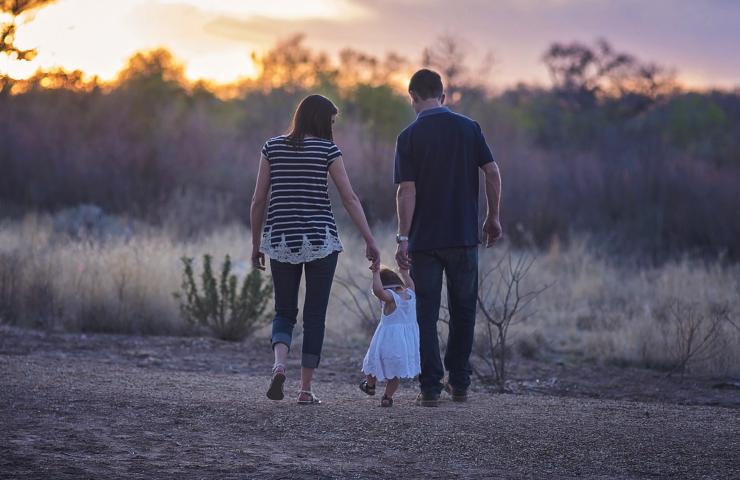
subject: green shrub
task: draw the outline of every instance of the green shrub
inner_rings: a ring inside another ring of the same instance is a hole
[[[242,340],[267,323],[266,309],[273,293],[272,285],[264,279],[260,271],[256,269],[249,273],[239,289],[237,276],[231,273],[232,266],[230,256],[226,255],[221,271],[220,278],[216,279],[213,273],[211,255],[204,255],[201,292],[196,285],[193,268],[193,258],[182,257],[184,268],[181,292],[173,294],[180,302],[180,312],[187,323],[191,325],[202,325],[210,328],[216,337],[224,340],[235,341]]]

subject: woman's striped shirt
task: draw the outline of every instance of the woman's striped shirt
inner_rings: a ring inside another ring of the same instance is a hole
[[[307,138],[297,147],[288,143],[286,136],[278,136],[268,140],[263,147],[262,154],[270,165],[270,198],[266,221],[263,232],[260,250],[274,260],[294,264],[312,261],[343,249],[339,237],[328,194],[327,176],[329,167],[342,153],[332,141],[315,138]]]

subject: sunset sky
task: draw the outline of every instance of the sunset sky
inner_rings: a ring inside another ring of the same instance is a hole
[[[393,50],[417,62],[422,50],[442,34],[453,34],[468,42],[474,59],[492,51],[496,60],[489,83],[503,87],[521,81],[546,83],[547,74],[539,58],[552,41],[591,41],[602,36],[619,49],[676,69],[682,82],[694,87],[713,86],[728,87],[740,85],[740,58],[735,49],[740,43],[740,1],[728,0],[325,0],[298,1],[284,0],[61,0],[38,11],[19,28],[17,43],[24,48],[37,47],[39,55],[33,62],[12,62],[0,56],[0,70],[16,77],[26,77],[39,67],[63,66],[111,79],[134,51],[161,46],[168,48],[185,63],[189,78],[207,78],[223,82],[255,74],[249,53],[264,51],[280,39],[299,32],[306,33],[306,45],[335,54],[345,46],[380,55]]]

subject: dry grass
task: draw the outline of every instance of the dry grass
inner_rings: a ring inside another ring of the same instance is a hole
[[[50,217],[34,215],[21,222],[0,225],[0,318],[5,323],[61,330],[161,334],[184,334],[188,332],[171,293],[180,287],[183,255],[201,258],[205,252],[222,259],[228,252],[234,260],[236,273],[241,278],[248,273],[249,233],[243,226],[225,227],[193,240],[181,241],[164,231],[151,230],[134,234],[130,239],[76,240],[55,233]],[[667,368],[673,363],[678,339],[670,325],[671,311],[688,304],[697,315],[725,310],[730,321],[740,318],[740,267],[683,259],[655,267],[642,267],[633,263],[603,257],[585,239],[560,249],[556,244],[547,252],[540,251],[524,286],[536,289],[545,284],[552,285],[537,300],[534,315],[511,328],[511,342],[516,353],[530,357],[569,354],[596,361]],[[740,375],[740,331],[726,321],[711,354],[694,357],[685,366],[691,371],[717,375]],[[335,284],[327,324],[327,336],[334,341],[366,341],[367,328],[361,328],[359,319],[345,307],[349,298],[345,289]],[[354,236],[351,227],[341,229],[346,252],[340,256],[338,275],[370,290],[363,245]],[[376,236],[382,243],[385,262],[391,264],[394,245],[391,227],[377,229]],[[482,269],[510,251],[504,244],[481,254]],[[511,251],[514,256],[532,252]]]
[[[214,234],[186,243],[178,242],[161,232],[140,233],[128,240],[118,239],[79,241],[55,234],[50,217],[30,215],[22,224],[5,224],[0,230],[0,255],[4,265],[11,264],[14,269],[12,291],[21,293],[0,298],[0,302],[10,314],[2,320],[22,325],[69,330],[167,334],[183,334],[186,326],[179,316],[178,307],[171,294],[180,288],[182,269],[181,255],[198,257],[207,252],[221,259],[227,252],[239,259],[245,259],[248,253],[243,230],[238,228],[225,228]],[[246,265],[242,262],[236,266],[242,276],[246,273]],[[33,293],[40,291],[46,292],[42,297]]]
[[[566,249],[554,248],[539,257],[527,279],[537,285],[544,283],[553,285],[537,299],[538,314],[526,323],[517,326],[517,333],[526,345],[545,343],[552,350],[577,354],[590,359],[625,365],[636,365],[671,369],[675,361],[675,350],[683,341],[667,323],[671,321],[667,309],[689,305],[708,318],[718,311],[726,311],[729,321],[722,323],[722,335],[718,344],[713,346],[713,354],[689,363],[688,369],[698,372],[722,375],[740,375],[740,332],[735,325],[740,317],[740,266],[686,259],[669,262],[657,267],[644,267],[622,259],[604,258],[597,253],[597,249],[582,241],[571,245]]]

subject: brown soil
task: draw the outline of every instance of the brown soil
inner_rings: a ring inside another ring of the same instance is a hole
[[[392,409],[379,409],[379,397],[365,397],[357,388],[362,349],[327,345],[314,389],[324,402],[321,406],[299,406],[295,403],[297,364],[289,364],[288,399],[273,403],[264,397],[271,362],[269,347],[264,340],[237,344],[202,338],[146,337],[47,333],[0,326],[0,478],[572,478],[740,478],[740,390],[714,387],[724,380],[691,377],[670,379],[657,372],[575,364],[513,360],[511,394],[494,394],[478,387],[465,405],[444,400],[438,408],[414,407],[415,385],[405,381]]]

